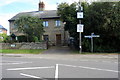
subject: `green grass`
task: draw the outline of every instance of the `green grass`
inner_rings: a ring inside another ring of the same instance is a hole
[[[16,53],[21,54],[39,54],[44,51],[46,50],[41,50],[35,49],[36,50],[31,49],[33,50],[26,49],[22,50],[16,49],[3,49],[1,50],[0,48],[0,53],[14,53],[18,54]]]

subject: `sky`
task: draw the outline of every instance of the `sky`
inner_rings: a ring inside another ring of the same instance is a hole
[[[9,24],[8,20],[17,14],[21,12],[25,12],[36,11],[38,10],[38,5],[39,1],[43,1],[45,4],[45,10],[56,10],[57,8],[57,4],[60,4],[62,2],[72,3],[73,2],[77,2],[80,0],[0,0],[1,4],[0,5],[0,25],[1,25],[7,29],[8,31],[7,35],[8,34],[9,36]]]
[[[0,5],[0,25],[1,25],[7,29],[8,31],[7,35],[8,34],[9,36],[9,24],[8,20],[17,14],[21,12],[25,12],[36,11],[38,10],[38,5],[39,1],[43,1],[45,4],[45,10],[56,10],[57,8],[57,4],[60,4],[62,2],[66,2],[70,4],[74,2],[78,2],[79,0],[0,0],[1,4]],[[80,0],[81,1],[85,1],[89,2],[92,1],[96,1],[94,0]],[[105,0],[101,0],[103,1]],[[116,0],[112,0],[114,1]]]

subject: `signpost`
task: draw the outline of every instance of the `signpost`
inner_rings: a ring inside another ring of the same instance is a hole
[[[81,38],[81,32],[83,32],[83,24],[81,24],[81,20],[79,20],[79,24],[77,26],[77,32],[79,32],[79,42],[80,54],[82,51]],[[79,12],[77,12],[77,17],[78,19],[83,18],[83,13],[82,10],[83,12],[83,7],[81,5],[80,0],[79,1]]]
[[[90,34],[92,35],[84,36],[86,38],[91,38],[91,52],[93,52],[93,37],[100,37],[100,35],[96,35],[93,33]]]

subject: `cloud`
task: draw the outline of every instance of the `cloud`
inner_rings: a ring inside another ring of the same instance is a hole
[[[3,4],[0,4],[0,6],[4,6],[12,3],[17,2],[27,3],[34,4],[34,5],[40,1],[38,0],[0,0],[0,2]]]
[[[18,0],[1,0],[0,2],[3,4],[0,4],[0,6],[2,6],[10,4]]]
[[[9,12],[9,8],[8,10],[6,13],[2,13],[5,11],[1,11],[0,14],[0,24],[3,26],[8,30],[8,35],[9,33],[9,24],[8,20],[20,12],[17,12],[17,10],[13,10],[12,14],[10,10]],[[57,8],[57,3],[61,4],[59,3],[63,2],[67,2],[71,4],[72,3],[76,1],[77,2],[80,0],[43,0],[41,1],[45,2],[46,7],[44,8],[47,10],[56,10]],[[16,3],[20,3],[18,2],[23,3],[27,3],[31,4],[31,7],[33,6],[32,5],[35,6],[39,7],[38,6],[39,0],[0,0],[0,2],[3,4],[0,4],[0,7],[6,6],[12,4],[13,6],[13,2],[15,4]],[[30,8],[32,9],[29,9],[21,11],[21,12],[25,12],[38,10],[39,9]],[[21,7],[22,9],[22,6]],[[23,8],[24,10],[24,7]]]
[[[0,14],[0,25],[1,25],[7,29],[8,30],[7,34],[9,35],[9,24],[8,20],[15,15],[17,14],[15,13],[10,14],[6,13],[7,14]]]

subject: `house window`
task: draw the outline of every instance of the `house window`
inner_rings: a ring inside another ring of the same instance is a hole
[[[45,41],[49,41],[49,36],[47,35],[43,35],[44,42]]]
[[[56,20],[55,23],[56,23],[56,27],[59,27],[61,25],[61,21],[60,20]]]
[[[44,27],[48,27],[48,21],[43,21],[43,25]]]

